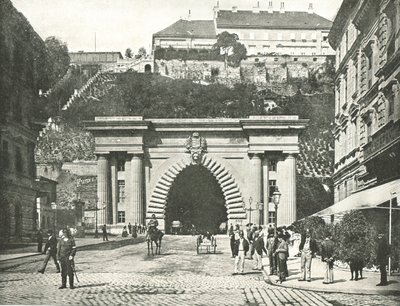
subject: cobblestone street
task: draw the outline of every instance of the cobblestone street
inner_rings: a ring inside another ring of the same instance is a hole
[[[250,261],[246,263],[244,275],[232,276],[233,260],[230,255],[227,237],[219,238],[218,250],[217,254],[196,254],[195,237],[183,236],[165,236],[161,256],[148,257],[145,243],[143,243],[107,250],[103,250],[100,243],[95,250],[77,252],[76,264],[79,281],[75,290],[66,289],[62,290],[57,289],[60,284],[60,275],[55,273],[54,264],[50,262],[46,273],[42,275],[36,272],[40,264],[37,258],[23,258],[12,267],[2,271],[0,283],[0,304],[49,304],[90,305],[107,304],[120,305],[124,304],[145,305],[329,305],[337,305],[397,305],[395,297],[358,296],[338,294],[324,294],[292,289],[275,287],[265,283],[262,272],[252,272]]]

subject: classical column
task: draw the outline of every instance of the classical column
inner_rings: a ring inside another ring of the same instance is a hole
[[[263,205],[264,203],[263,210],[263,223],[264,225],[268,224],[269,218],[269,161],[268,157],[264,156],[263,163],[263,168],[262,172],[263,176]]]
[[[254,154],[251,161],[251,174],[252,178],[251,179],[252,185],[250,189],[251,191],[250,195],[252,199],[251,207],[247,208],[255,209],[251,211],[251,218],[249,221],[254,224],[260,224],[260,212],[257,204],[263,202],[262,187],[263,182],[262,179],[262,160],[260,154]]]
[[[131,161],[131,172],[132,186],[131,184],[132,192],[132,205],[131,209],[132,215],[131,214],[133,223],[144,224],[144,219],[143,186],[143,163],[141,155],[133,155]]]
[[[278,226],[289,225],[296,220],[296,160],[293,154],[288,154],[283,161],[279,161],[278,166],[278,176],[277,185],[282,195],[278,208]]]
[[[107,210],[109,202],[109,164],[107,155],[98,155],[98,168],[97,187],[98,201],[97,205],[98,210],[97,215],[98,224],[101,225],[107,223]]]
[[[112,197],[111,195],[112,205],[112,224],[117,224],[118,218],[117,220],[118,202],[118,177],[117,170],[118,172],[117,165],[117,158],[114,154],[111,159],[111,191]]]

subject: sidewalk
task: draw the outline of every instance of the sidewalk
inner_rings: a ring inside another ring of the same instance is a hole
[[[322,262],[320,258],[313,258],[312,263],[311,274],[312,278],[311,282],[303,281],[302,282],[298,281],[300,274],[300,257],[290,257],[287,264],[288,264],[289,277],[281,284],[277,284],[278,277],[275,275],[269,276],[269,263],[267,258],[263,258],[265,280],[272,285],[283,287],[308,290],[326,292],[357,294],[367,294],[390,295],[400,295],[400,275],[392,276],[388,276],[389,286],[376,286],[380,281],[380,272],[367,272],[363,271],[363,279],[356,281],[350,281],[351,275],[349,270],[334,267],[334,283],[327,285],[323,283],[325,272],[325,263]]]
[[[144,241],[145,235],[141,234],[136,238],[129,237],[123,238],[120,236],[114,236],[108,235],[109,241],[103,241],[101,235],[99,235],[99,238],[88,237],[82,238],[75,238],[76,245],[78,250],[84,250],[99,244],[103,244],[112,246],[116,243],[119,245],[126,245],[130,244],[134,242],[140,242]],[[15,259],[26,257],[35,256],[41,255],[42,253],[37,252],[37,243],[26,243],[24,247],[5,249],[0,250],[0,262]],[[45,245],[44,241],[42,250]]]

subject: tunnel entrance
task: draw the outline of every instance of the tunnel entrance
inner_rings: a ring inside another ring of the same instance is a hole
[[[192,233],[193,228],[199,233],[204,233],[208,231],[213,234],[222,233],[224,225],[227,221],[227,211],[223,194],[220,185],[216,179],[208,169],[200,165],[192,165],[182,170],[182,171],[176,178],[170,190],[167,202],[165,219],[166,223],[166,233],[173,233],[172,224],[173,221],[180,221],[182,226],[180,232],[182,234],[187,234]]]

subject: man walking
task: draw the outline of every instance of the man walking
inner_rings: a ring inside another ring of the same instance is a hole
[[[306,229],[305,235],[302,236],[301,241],[299,248],[299,250],[301,253],[301,276],[298,281],[304,281],[307,279],[308,282],[312,281],[311,280],[311,267],[312,259],[317,250],[317,248],[316,241],[312,238],[311,237],[311,233],[309,229]]]
[[[253,270],[262,270],[262,256],[263,250],[267,255],[267,250],[265,249],[263,232],[261,231],[255,233],[254,250],[255,250],[254,255],[254,259]]]
[[[131,234],[132,230],[132,226],[130,222],[128,224],[128,228],[129,236]]]
[[[57,273],[60,273],[60,265],[58,264],[56,256],[57,256],[57,239],[53,233],[52,230],[48,230],[48,238],[45,245],[44,249],[43,254],[47,254],[43,262],[41,269],[38,270],[38,272],[43,274],[45,271],[47,265],[50,258],[53,258],[55,265],[56,265]]]
[[[38,242],[37,248],[37,252],[40,253],[42,252],[43,237],[41,229],[40,228],[37,232],[37,244]]]
[[[106,225],[105,223],[102,227],[102,233],[103,241],[109,241],[108,238],[107,230]]]
[[[388,257],[390,253],[390,249],[388,244],[386,240],[385,239],[383,234],[379,234],[378,237],[377,259],[377,263],[379,266],[381,276],[380,281],[380,283],[376,285],[379,286],[387,286],[388,284],[386,268],[388,261]]]
[[[326,267],[325,276],[323,283],[326,284],[332,284],[334,280],[333,270],[334,260],[334,244],[330,236],[327,236],[325,240],[322,242],[321,249],[321,258],[323,262],[325,262]]]
[[[233,275],[237,275],[240,270],[240,273],[243,273],[244,269],[245,256],[249,250],[249,242],[244,238],[244,234],[242,230],[240,231],[239,232],[239,239],[235,241],[235,245],[234,252],[235,260],[234,271]]]
[[[57,260],[61,266],[61,270],[62,284],[58,289],[62,289],[66,288],[66,281],[68,275],[69,281],[70,289],[74,289],[74,278],[73,263],[74,257],[76,253],[76,247],[75,242],[69,231],[66,228],[63,232],[63,236],[58,243],[57,250]]]

